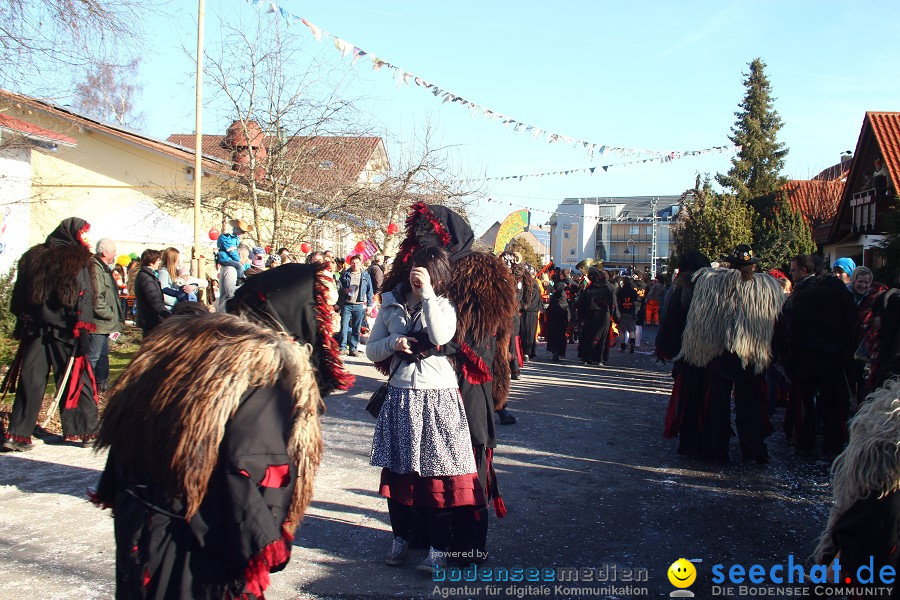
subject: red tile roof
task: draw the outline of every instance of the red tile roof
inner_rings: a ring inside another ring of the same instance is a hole
[[[312,189],[336,185],[350,185],[357,182],[381,143],[381,137],[295,136],[289,140],[286,155],[297,164],[292,177],[294,184],[307,189]],[[225,141],[226,136],[204,134],[202,138],[202,149],[204,154],[208,154],[225,161],[233,161],[232,150]],[[195,136],[191,134],[172,134],[166,141],[192,150],[195,146]]]
[[[868,160],[875,155],[880,155],[889,173],[895,192],[900,184],[900,112],[866,111],[854,154],[854,158],[828,238],[830,242],[839,241],[851,232],[850,202],[854,193],[861,191],[865,175],[862,160]]]
[[[867,112],[866,116],[870,123],[886,166],[890,174],[892,181],[896,187],[900,181],[900,112]]]
[[[780,189],[781,193],[785,195],[793,208],[799,210],[809,222],[812,229],[832,219],[837,211],[845,183],[845,181],[792,180],[784,184]]]
[[[137,145],[172,157],[187,164],[193,164],[194,160],[193,152],[178,147],[170,143],[158,140],[126,129],[102,123],[46,101],[18,94],[0,89],[0,102],[45,113],[67,122],[71,123],[72,132],[82,127],[118,138]],[[222,163],[209,156],[203,156],[203,169],[208,172],[218,173],[226,176],[233,175],[230,163]]]
[[[0,113],[0,129],[4,129],[27,137],[73,147],[77,145],[77,140],[68,136],[46,129],[37,126],[31,123]]]

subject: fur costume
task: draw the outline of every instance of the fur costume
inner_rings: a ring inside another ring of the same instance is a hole
[[[453,281],[448,285],[447,295],[457,309],[457,333],[454,341],[463,348],[468,347],[473,339],[477,343],[495,335],[497,339],[497,349],[491,370],[483,381],[493,381],[493,401],[495,410],[504,407],[508,399],[510,378],[508,346],[511,335],[512,315],[519,310],[515,300],[515,285],[511,273],[500,258],[488,253],[472,252],[455,263]],[[469,371],[471,362],[455,355],[457,369],[466,373],[467,380],[472,383],[482,383],[474,370]]]
[[[850,443],[832,464],[833,502],[828,523],[816,549],[815,558],[820,563],[830,562],[838,550],[844,550],[835,547],[834,532],[839,520],[857,503],[869,500],[886,501],[890,495],[900,493],[900,381],[893,380],[871,394],[850,423]],[[894,531],[877,532],[887,539],[893,538],[895,544],[900,532],[900,520],[894,515]],[[868,554],[878,553],[876,548],[870,548]],[[895,547],[893,561],[898,560]],[[876,573],[878,560],[883,557],[876,557]]]
[[[196,513],[206,494],[227,422],[234,414],[247,390],[275,381],[290,391],[294,400],[289,452],[298,469],[298,477],[303,484],[296,487],[288,524],[292,529],[297,526],[312,496],[312,482],[321,457],[322,443],[318,416],[323,406],[310,364],[310,350],[293,342],[289,337],[231,316],[214,314],[200,317],[191,316],[167,321],[147,340],[111,391],[96,447],[101,449],[115,446],[115,459],[147,474],[173,495],[183,498],[187,521]],[[222,366],[232,364],[234,371],[223,377]],[[190,402],[183,401],[190,389]]]
[[[287,564],[294,532],[312,498],[313,479],[323,450],[319,418],[323,405],[311,363],[309,346],[301,346],[285,334],[228,314],[172,317],[155,329],[112,390],[96,446],[111,450],[93,502],[114,509],[117,552],[117,597],[184,598],[261,597],[269,581],[269,572]]]
[[[29,249],[20,259],[17,278],[11,294],[10,312],[17,317],[14,336],[22,342],[0,388],[1,392],[16,391],[16,398],[4,442],[6,449],[25,451],[32,449],[31,438],[41,407],[51,369],[59,386],[63,385],[63,374],[70,368],[64,400],[60,408],[60,418],[66,439],[80,438],[86,441],[95,435],[97,426],[96,384],[88,358],[91,333],[96,330],[93,313],[96,291],[92,254],[82,237],[91,226],[80,218],[69,218],[62,221],[48,236],[45,242]]]
[[[694,274],[695,287],[682,340],[681,351],[675,360],[682,358],[690,365],[704,367],[719,355],[729,352],[735,354],[740,358],[742,367],[752,366],[756,374],[762,373],[771,361],[771,348],[775,322],[781,310],[784,300],[782,288],[774,278],[767,274],[755,273],[751,280],[744,281],[739,269],[705,268]]]
[[[329,321],[319,318],[323,271],[311,265],[290,264],[256,275],[227,305],[241,316],[230,314],[172,316],[154,330],[112,390],[96,447],[111,449],[94,501],[115,511],[117,598],[260,598],[269,583],[269,573],[288,564],[293,534],[312,498],[313,482],[323,449],[318,415],[323,411],[322,393],[351,384],[332,351]]]

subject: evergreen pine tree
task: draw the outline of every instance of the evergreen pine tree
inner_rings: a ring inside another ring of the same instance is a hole
[[[750,71],[743,83],[747,91],[740,106],[729,140],[742,149],[732,160],[732,166],[726,175],[716,174],[716,181],[744,202],[773,192],[785,181],[780,175],[788,150],[776,139],[783,122],[774,108],[770,82],[764,73],[765,64],[759,57],[749,63]]]
[[[757,199],[752,204],[754,211],[753,227],[754,249],[760,260],[760,269],[767,270],[774,268],[785,270],[789,265],[791,259],[798,254],[808,254],[816,251],[810,224],[800,211],[792,206],[784,193],[780,191]]]
[[[716,194],[712,189],[708,177],[700,189],[690,190],[694,198],[693,201],[685,201],[672,234],[676,255],[681,256],[690,251],[700,251],[713,261],[719,260],[722,255],[730,253],[738,244],[753,244],[753,223],[754,213],[748,204],[729,194]]]

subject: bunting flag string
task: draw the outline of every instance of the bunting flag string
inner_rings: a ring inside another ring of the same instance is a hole
[[[739,153],[742,146],[718,146],[701,150],[697,150],[677,152],[672,152],[663,156],[595,166],[537,173],[466,179],[458,180],[459,182],[488,181],[499,181],[516,180],[521,181],[525,179],[553,176],[567,176],[571,174],[586,173],[593,175],[598,168],[607,173],[610,168],[619,168],[637,164],[652,163],[667,163],[684,157],[720,153]]]
[[[275,1],[263,0],[245,0],[254,7],[265,6],[267,14],[276,14],[283,18],[289,28],[297,24],[307,27],[310,33],[320,43],[326,38],[331,38],[338,52],[345,58],[352,55],[352,64],[362,57],[369,56],[374,71],[385,69],[392,71],[398,87],[414,85],[430,92],[443,103],[456,104],[470,110],[474,118],[480,116],[491,122],[499,121],[503,126],[515,132],[530,136],[536,141],[543,139],[549,144],[558,143],[586,150],[592,161],[596,155],[643,155],[664,158],[675,154],[687,155],[683,152],[654,150],[623,147],[588,141],[557,133],[524,122],[469,100],[447,89],[434,84],[395,65],[325,30],[277,5]]]

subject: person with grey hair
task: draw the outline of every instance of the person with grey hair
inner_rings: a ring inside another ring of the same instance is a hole
[[[97,392],[104,392],[108,389],[109,371],[109,341],[111,335],[121,331],[121,321],[124,319],[118,297],[117,286],[110,267],[115,263],[117,249],[114,241],[103,237],[96,243],[96,251],[92,263],[96,296],[93,305],[94,321],[96,328],[90,335],[90,347],[88,359],[95,376]]]

